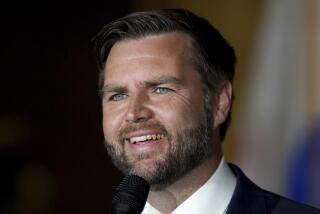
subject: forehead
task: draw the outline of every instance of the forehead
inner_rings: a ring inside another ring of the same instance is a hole
[[[128,39],[115,43],[111,49],[106,61],[106,65],[110,66],[114,63],[120,62],[123,60],[133,59],[137,57],[152,57],[156,56],[161,57],[174,57],[188,56],[191,48],[191,37],[185,33],[181,32],[172,32],[168,33],[164,33],[157,35],[151,35],[143,37],[136,39]]]
[[[104,72],[105,72],[105,76],[104,80],[112,78],[113,75],[119,75],[119,73],[128,74],[128,71],[145,70],[149,70],[149,73],[156,73],[157,70],[161,70],[164,72],[169,72],[175,70],[184,70],[181,68],[186,66],[190,67],[191,37],[185,33],[179,32],[173,32],[171,33],[165,33],[157,35],[152,35],[136,39],[129,39],[118,42],[113,46],[106,61]]]

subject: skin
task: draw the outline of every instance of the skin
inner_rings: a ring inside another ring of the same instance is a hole
[[[149,36],[143,38],[127,40],[116,43],[112,48],[106,61],[103,94],[103,129],[105,138],[119,151],[124,152],[134,171],[140,173],[154,173],[156,163],[165,159],[168,153],[174,146],[177,132],[182,130],[196,127],[199,123],[203,114],[203,93],[200,75],[193,67],[189,61],[191,45],[191,38],[183,33],[175,32]],[[213,137],[211,142],[214,146],[213,155],[178,180],[160,190],[153,190],[149,192],[148,202],[163,213],[170,213],[208,180],[218,166],[222,155],[219,137],[219,126],[225,119],[230,108],[232,89],[230,83],[223,83],[213,99]],[[132,145],[127,141],[119,142],[119,134],[125,138],[150,133],[161,133],[161,129],[153,126],[147,126],[143,124],[162,124],[170,133],[171,142],[166,134],[163,139],[149,145]]]

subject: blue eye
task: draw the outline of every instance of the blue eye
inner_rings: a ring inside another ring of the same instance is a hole
[[[165,87],[156,87],[154,91],[155,93],[160,94],[164,94],[168,93],[172,91],[173,90]]]
[[[124,99],[127,95],[125,94],[119,93],[121,94],[116,94],[111,96],[109,99],[111,101],[119,101]]]

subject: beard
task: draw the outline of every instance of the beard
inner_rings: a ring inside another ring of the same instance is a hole
[[[162,124],[149,124],[139,125],[139,127],[129,127],[120,132],[119,136],[116,142],[110,143],[106,137],[105,145],[109,155],[114,165],[124,174],[135,174],[147,180],[150,185],[152,190],[160,190],[168,186],[178,180],[190,171],[212,156],[214,148],[212,142],[213,130],[212,121],[209,112],[204,112],[198,125],[192,128],[180,130],[177,131],[175,135],[171,134]],[[165,135],[169,144],[168,150],[164,157],[154,161],[152,167],[147,167],[140,165],[138,161],[152,159],[154,154],[142,154],[134,157],[134,158],[126,156],[124,149],[124,139],[123,135],[127,132],[141,129],[142,128],[155,128]]]

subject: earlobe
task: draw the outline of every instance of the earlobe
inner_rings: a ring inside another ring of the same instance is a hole
[[[232,102],[232,85],[229,81],[225,81],[218,89],[213,100],[213,106],[214,112],[213,110],[214,125],[213,123],[215,129],[216,128],[223,123],[226,119],[230,110]]]

